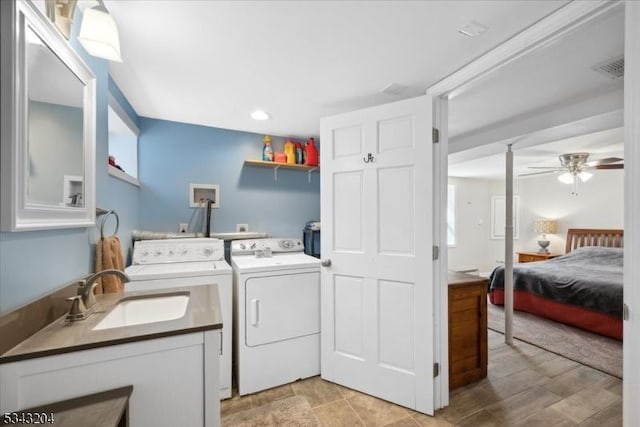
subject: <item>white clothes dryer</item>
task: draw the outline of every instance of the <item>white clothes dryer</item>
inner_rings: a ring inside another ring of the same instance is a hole
[[[138,241],[134,244],[132,265],[124,269],[131,281],[125,285],[125,290],[146,290],[210,284],[217,284],[224,327],[220,330],[222,344],[220,360],[220,399],[230,398],[232,393],[231,382],[233,306],[232,301],[232,269],[224,259],[224,241],[212,238],[185,238],[180,239],[146,240]]]
[[[244,395],[291,382],[320,374],[320,260],[303,253],[304,247],[299,239],[260,239],[232,241],[231,257],[234,274],[234,345],[236,376],[239,394]]]

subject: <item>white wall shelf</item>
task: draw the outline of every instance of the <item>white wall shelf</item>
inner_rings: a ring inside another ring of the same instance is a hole
[[[126,182],[135,186],[140,187],[140,181],[136,178],[128,174],[113,166],[109,165],[109,175],[113,177]]]

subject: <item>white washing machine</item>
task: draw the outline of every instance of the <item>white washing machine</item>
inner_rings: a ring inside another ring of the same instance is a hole
[[[221,311],[222,309],[223,327],[220,332],[222,346],[220,360],[220,399],[231,398],[232,333],[233,318],[232,311],[232,269],[224,259],[224,242],[218,239],[208,238],[186,238],[181,239],[147,240],[135,242],[133,252],[133,264],[125,269],[131,281],[125,285],[125,290],[145,290],[211,284],[218,284]]]
[[[234,334],[236,379],[240,396],[320,374],[320,260],[305,254],[302,242],[296,239],[233,240],[231,248],[231,257],[234,274]]]

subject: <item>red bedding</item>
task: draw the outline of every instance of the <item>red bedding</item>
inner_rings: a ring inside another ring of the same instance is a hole
[[[622,340],[623,332],[622,320],[613,316],[607,314],[589,310],[578,306],[565,304],[522,290],[514,290],[514,309],[525,311],[543,317],[593,332],[616,339]],[[496,305],[504,305],[504,289],[491,289],[488,295],[490,302]]]

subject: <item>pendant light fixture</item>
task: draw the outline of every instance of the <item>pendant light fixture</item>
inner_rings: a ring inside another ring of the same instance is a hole
[[[90,55],[106,59],[111,61],[122,62],[120,49],[119,34],[115,21],[106,8],[102,0],[98,0],[99,5],[85,10],[83,16],[78,40]]]

